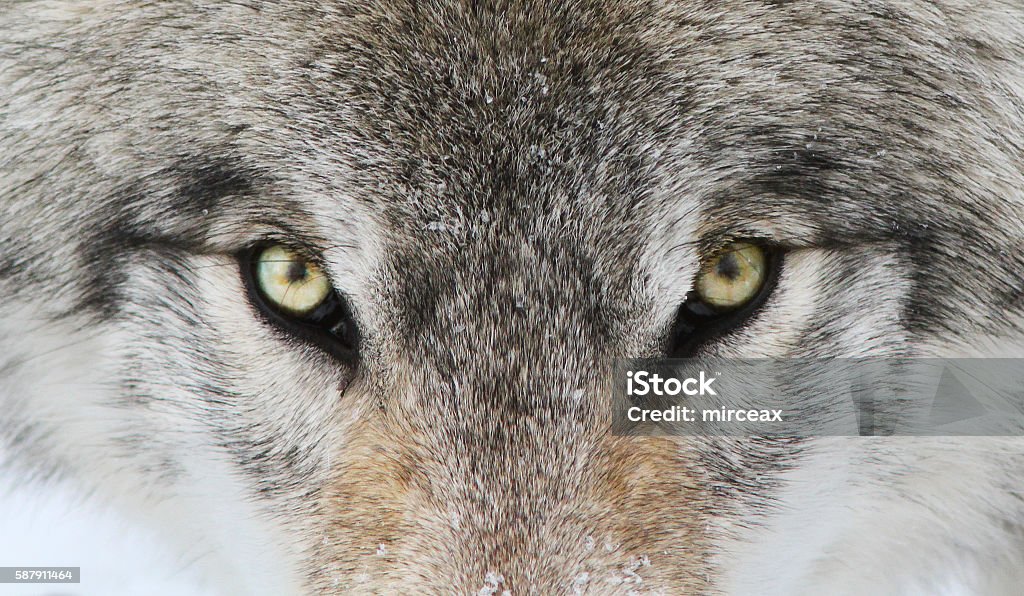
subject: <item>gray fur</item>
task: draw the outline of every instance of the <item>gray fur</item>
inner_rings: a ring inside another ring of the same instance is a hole
[[[187,553],[198,542],[221,545],[202,565],[224,593],[455,592],[750,593],[929,591],[947,581],[973,592],[1011,593],[1019,578],[1022,440],[788,442],[618,438],[607,435],[608,374],[615,358],[658,355],[703,251],[730,238],[761,238],[791,248],[779,287],[754,321],[706,348],[726,356],[1024,355],[1024,8],[1018,2],[745,2],[575,1],[93,2],[32,0],[0,4],[0,393],[6,474],[23,482],[60,478],[147,517],[178,520],[167,530]],[[348,296],[366,340],[357,366],[345,365],[265,324],[246,300],[234,254],[265,239],[295,242],[321,254],[339,291]],[[827,531],[785,534],[816,519],[842,520]],[[818,492],[808,469],[828,476]]]

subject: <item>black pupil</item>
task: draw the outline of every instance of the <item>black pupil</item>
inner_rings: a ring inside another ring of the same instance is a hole
[[[741,268],[737,259],[737,254],[733,252],[721,256],[718,260],[715,266],[715,273],[731,281],[737,280],[741,274]]]
[[[305,261],[292,261],[289,265],[287,273],[288,281],[292,283],[303,281],[306,277],[307,273]]]

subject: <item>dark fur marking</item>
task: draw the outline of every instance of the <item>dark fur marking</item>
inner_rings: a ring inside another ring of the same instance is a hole
[[[175,202],[176,208],[191,220],[199,222],[207,220],[209,215],[217,210],[221,201],[227,197],[252,195],[254,189],[253,178],[241,169],[239,164],[228,160],[214,160],[180,164],[180,169],[175,178],[180,181],[178,196]]]
[[[117,198],[95,213],[95,222],[91,227],[95,232],[81,244],[80,255],[86,273],[78,307],[106,318],[115,315],[121,300],[120,287],[127,281],[123,269],[124,263],[131,253],[145,247],[164,246],[182,249],[194,249],[204,240],[212,216],[221,208],[220,202],[225,198],[251,195],[254,191],[253,179],[235,164],[224,159],[181,164],[169,171],[177,186],[177,192],[158,216],[145,220],[139,208],[147,204],[147,192],[152,192],[140,182],[123,190]]]

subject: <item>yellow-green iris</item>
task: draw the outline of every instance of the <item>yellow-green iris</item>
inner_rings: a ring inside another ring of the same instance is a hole
[[[767,277],[767,255],[764,249],[756,245],[745,243],[734,243],[729,245],[706,264],[697,279],[696,288],[698,294],[703,301],[718,310],[726,311],[736,309],[749,302],[757,296]]]
[[[268,301],[290,314],[300,316],[306,315],[314,311],[331,294],[332,288],[329,280],[323,271],[315,264],[305,259],[295,252],[283,246],[275,245],[265,249],[257,256],[256,279],[260,289]]]

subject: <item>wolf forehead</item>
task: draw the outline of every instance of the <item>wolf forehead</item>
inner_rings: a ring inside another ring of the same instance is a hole
[[[941,158],[927,152],[929,121],[901,122],[884,114],[887,107],[899,110],[902,65],[873,63],[856,55],[910,44],[896,26],[889,33],[865,34],[863,26],[844,27],[842,13],[811,20],[777,3],[744,5],[726,13],[695,3],[439,2],[428,6],[404,2],[338,3],[323,4],[315,20],[300,10],[285,16],[305,29],[300,35],[275,41],[274,33],[249,24],[239,39],[212,38],[239,47],[217,67],[245,71],[244,77],[216,71],[195,73],[199,79],[225,78],[197,97],[213,106],[181,122],[182,128],[226,125],[203,154],[179,161],[178,179],[193,212],[244,191],[265,192],[261,184],[304,186],[300,190],[363,205],[397,237],[436,244],[438,232],[472,232],[475,225],[499,219],[510,232],[527,236],[576,226],[584,237],[638,235],[673,202],[683,214],[698,204],[714,233],[754,220],[799,215],[817,220],[803,234],[827,231],[831,241],[891,239],[890,220],[898,216],[899,204],[884,222],[871,204],[882,188],[890,195],[914,191],[906,177],[898,178],[881,158],[902,148],[901,164],[927,169]],[[198,54],[206,51],[210,35],[180,42]],[[868,13],[861,20],[885,22],[884,15]],[[229,18],[234,27],[259,14]],[[288,48],[278,55],[266,52],[278,42]],[[230,110],[216,104],[232,98]]]
[[[576,255],[581,265],[612,270],[629,268],[661,219],[688,223],[673,241],[697,245],[723,235],[763,237],[791,245],[885,243],[919,247],[951,242],[941,224],[944,197],[975,187],[964,153],[995,162],[1008,158],[994,149],[1000,116],[968,98],[994,89],[979,61],[1004,59],[1002,46],[973,36],[935,31],[934,14],[914,4],[816,5],[750,1],[722,10],[710,2],[536,2],[457,2],[204,3],[202,21],[176,2],[145,10],[132,3],[117,7],[117,18],[88,17],[111,35],[67,36],[67,54],[51,55],[30,44],[14,45],[18,71],[39,82],[19,88],[57,113],[38,147],[75,144],[76,175],[35,179],[22,187],[95,207],[83,218],[98,233],[85,258],[162,239],[206,241],[213,232],[268,221],[315,248],[351,241],[336,229],[314,228],[310,211],[333,212],[340,221],[360,213],[376,223],[384,245],[401,247],[396,261],[434,252],[440,262],[489,223],[507,239],[538,240],[536,254]],[[96,75],[89,92],[81,89],[81,71]],[[980,208],[964,216],[983,218]]]
[[[584,229],[610,232],[600,224],[644,219],[654,210],[663,210],[665,200],[690,194],[695,200],[720,198],[731,204],[744,195],[786,194],[823,200],[821,174],[850,166],[834,155],[828,133],[812,144],[805,134],[810,124],[799,117],[801,100],[781,92],[780,98],[752,109],[750,90],[766,96],[756,57],[759,42],[706,41],[721,20],[721,16],[668,3],[444,2],[425,8],[416,3],[382,2],[334,15],[298,60],[293,81],[307,108],[308,136],[345,165],[340,183],[368,194],[391,216],[387,222],[416,236],[424,218],[435,232],[447,223],[470,225],[473,218],[501,214],[521,223],[510,231],[522,232],[542,221],[557,229],[568,221],[588,221]],[[746,59],[754,75],[746,84],[736,84],[748,72],[731,72],[730,61]],[[760,55],[765,65],[800,49],[783,48]],[[731,195],[723,198],[723,177],[730,177]],[[737,90],[721,89],[723,80]]]

